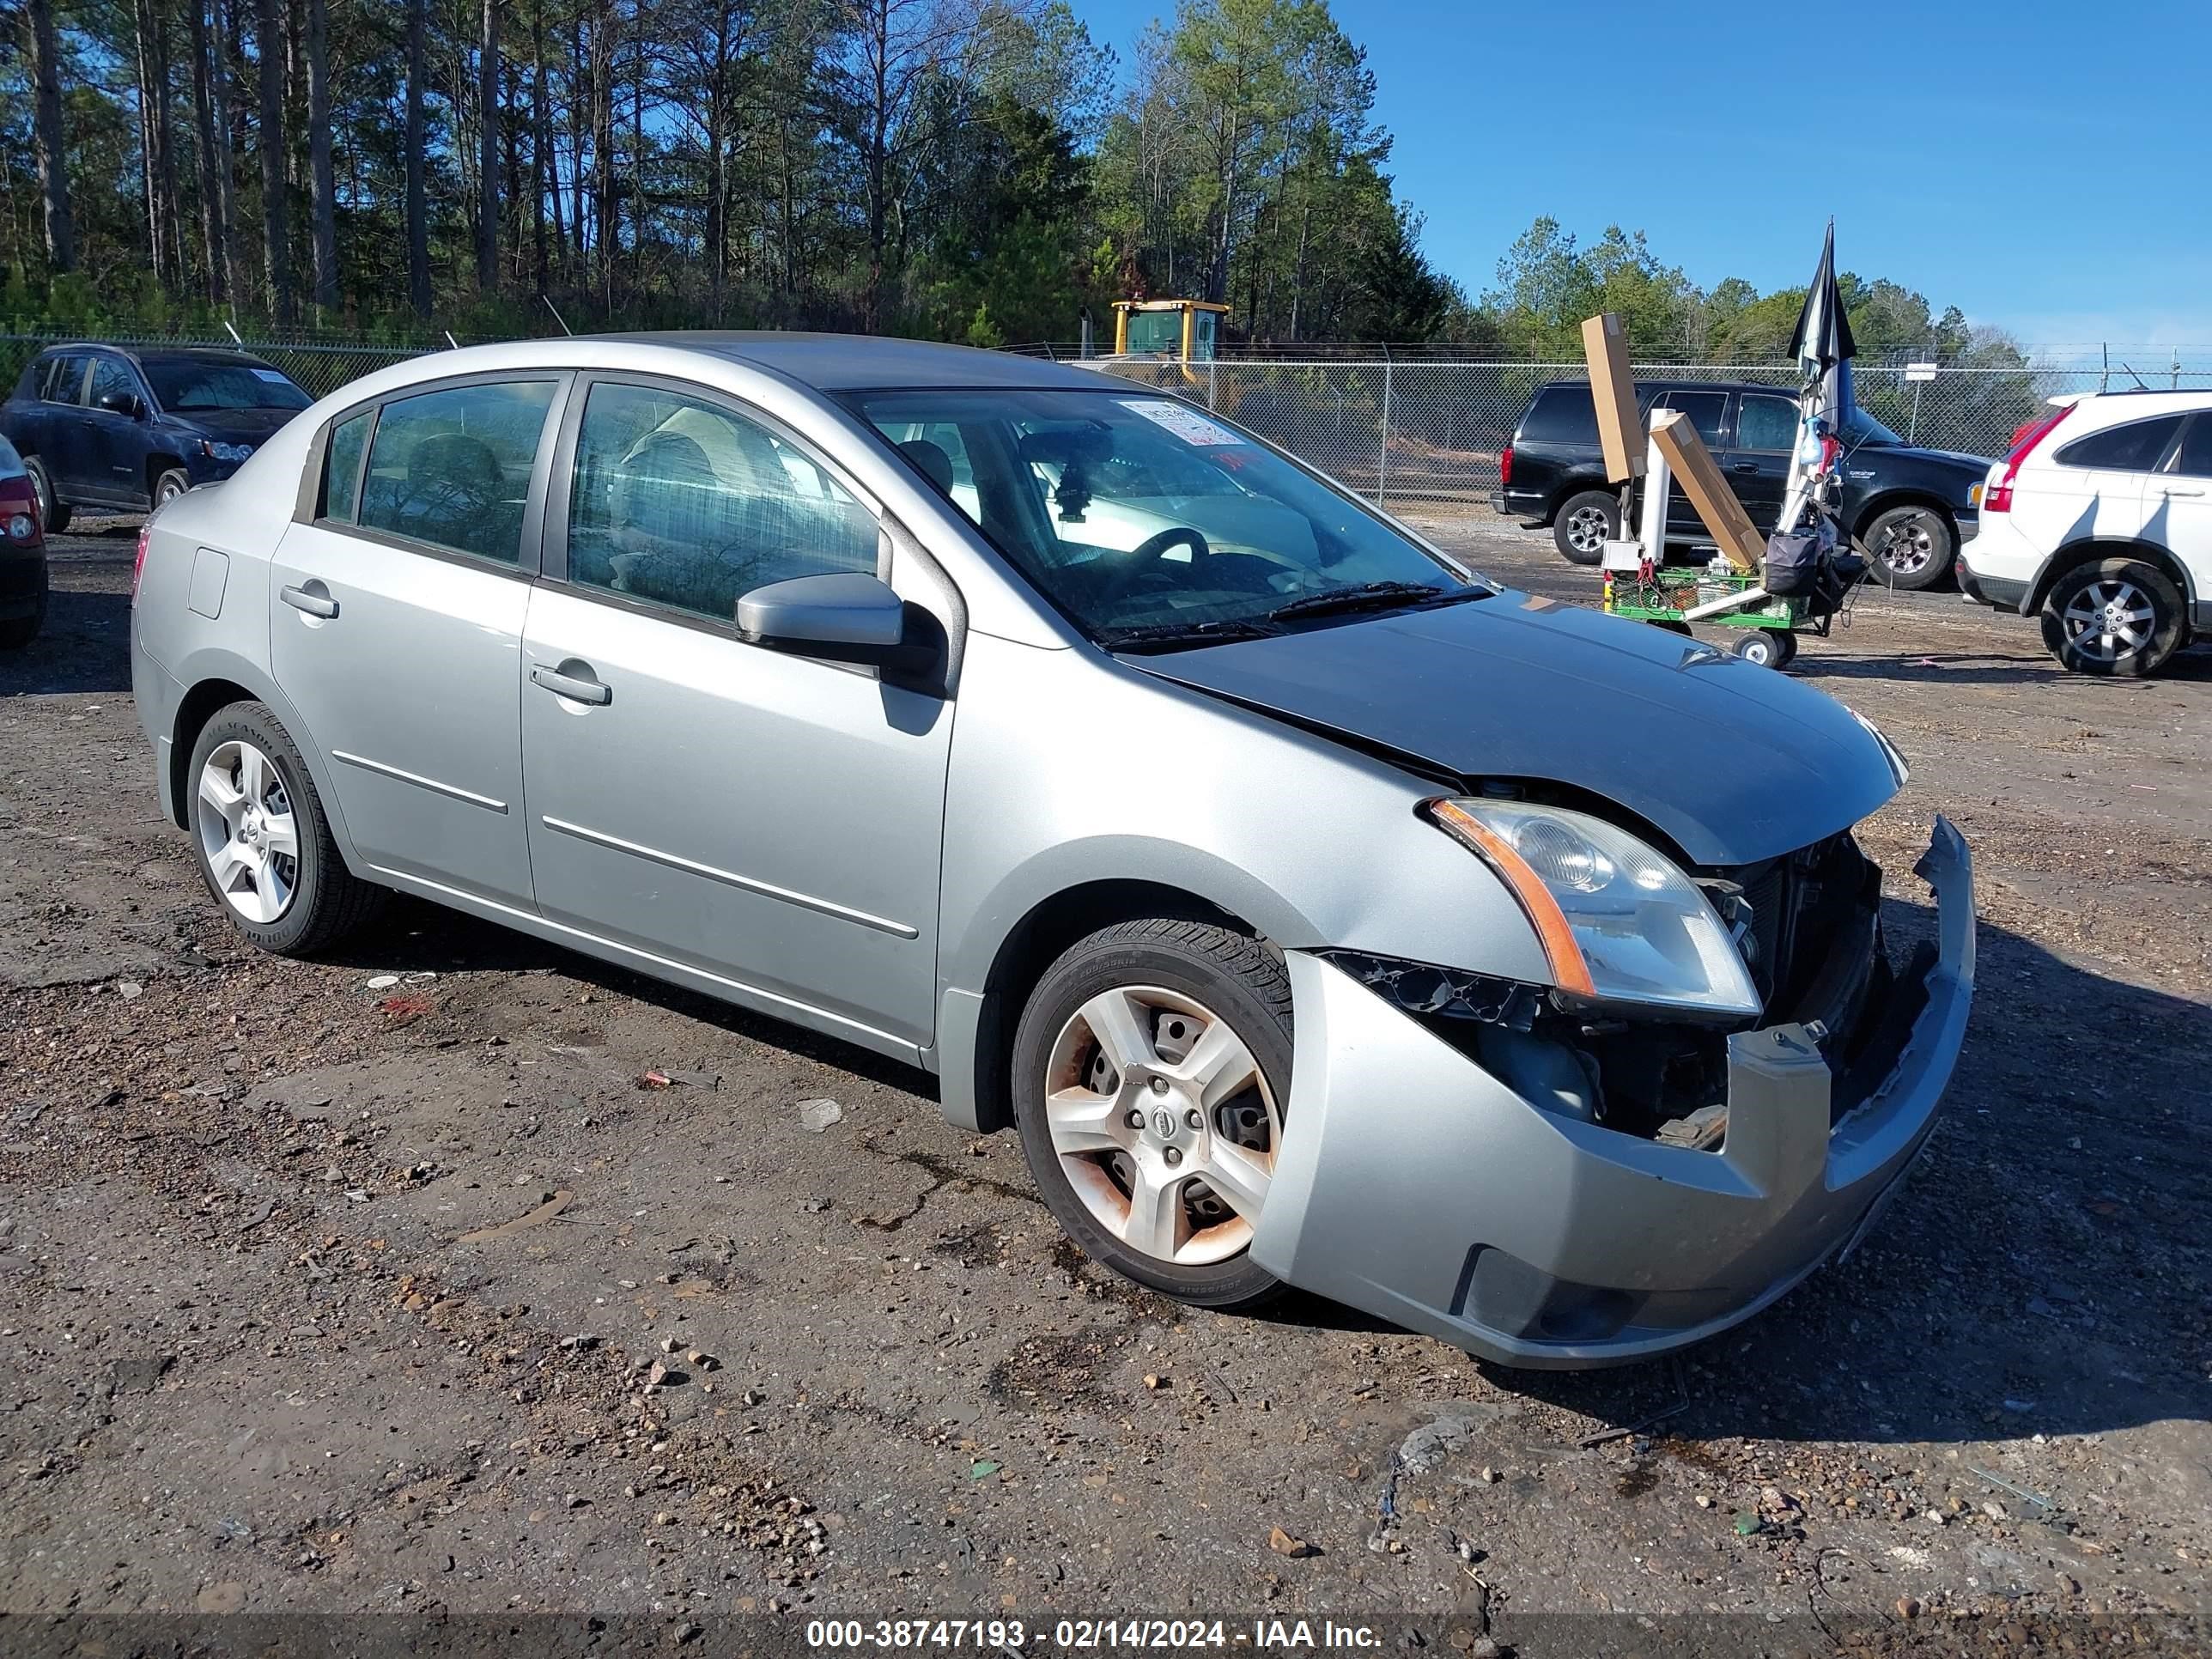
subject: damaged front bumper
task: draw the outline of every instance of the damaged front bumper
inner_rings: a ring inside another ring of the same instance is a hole
[[[1917,870],[1936,899],[1938,949],[1921,985],[1899,987],[1890,1016],[1910,1026],[1895,1038],[1896,1061],[1856,1106],[1832,1123],[1832,1072],[1807,1026],[1787,1024],[1729,1038],[1728,1131],[1718,1152],[1659,1144],[1537,1108],[1425,1027],[1318,956],[1289,952],[1296,1015],[1294,1080],[1270,1193],[1250,1250],[1255,1261],[1288,1282],[1510,1365],[1562,1369],[1626,1363],[1690,1345],[1756,1314],[1856,1238],[1924,1142],[1962,1044],[1972,992],[1975,923],[1970,853],[1957,830],[1940,817]]]

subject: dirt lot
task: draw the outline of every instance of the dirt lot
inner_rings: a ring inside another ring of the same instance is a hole
[[[1980,988],[1968,1053],[1930,1152],[1869,1246],[1747,1327],[1676,1363],[1589,1376],[1516,1375],[1309,1299],[1263,1320],[1189,1313],[1104,1276],[1060,1240],[1008,1136],[980,1141],[946,1128],[921,1076],[412,902],[331,961],[283,963],[240,947],[155,807],[125,656],[131,529],[63,538],[49,634],[0,673],[0,1614],[395,1613],[502,1632],[522,1614],[595,1614],[643,1645],[723,1638],[742,1614],[1023,1618],[1174,1615],[1414,1615],[1450,1650],[1657,1650],[1737,1638],[1747,1651],[2202,1644],[2212,1586],[2212,656],[2144,684],[2063,678],[2027,624],[1942,596],[1875,596],[1793,669],[1880,721],[1913,762],[1912,785],[1866,830],[1903,927],[1927,901],[1908,868],[1939,808],[1967,834],[1979,866]],[[1431,526],[1505,579],[1584,600],[1593,586],[1537,537],[1485,519]],[[810,1133],[800,1103],[837,1101],[842,1121]],[[0,1645],[55,1626],[13,1616]]]

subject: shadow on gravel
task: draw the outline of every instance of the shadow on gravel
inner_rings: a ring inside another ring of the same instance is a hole
[[[0,696],[70,693],[121,693],[130,691],[129,645],[130,602],[127,593],[73,591],[57,585],[51,589],[47,617],[40,635],[21,651],[0,653]]]
[[[2150,690],[2166,684],[2212,682],[2212,652],[2185,651],[2172,657],[2157,676],[2148,679],[2117,678],[2100,682],[2091,677],[2070,675],[2048,657],[2026,659],[1972,653],[1905,654],[1872,658],[1826,656],[1818,640],[1807,643],[1788,672],[1814,684],[1832,680],[1868,680],[1936,684],[2032,684],[2078,678],[2087,684]]]
[[[2203,1378],[2212,1267],[2212,1024],[2201,1005],[2112,980],[1984,921],[1978,932],[1978,996],[1967,1045],[1929,1149],[1869,1238],[1849,1261],[1825,1268],[1766,1314],[1671,1362],[1602,1372],[1540,1373],[1481,1367],[1498,1387],[1590,1415],[1678,1447],[1727,1437],[1898,1443],[2092,1434],[2161,1420],[2207,1418]],[[1889,903],[1885,924],[1907,941],[1927,930],[1926,908]]]

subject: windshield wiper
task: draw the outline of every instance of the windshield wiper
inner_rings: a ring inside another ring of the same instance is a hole
[[[1452,603],[1489,597],[1492,589],[1474,586],[1455,589],[1400,580],[1382,580],[1326,590],[1290,600],[1266,613],[1271,621],[1371,610],[1394,609],[1415,605]]]
[[[1237,617],[1146,625],[1104,631],[1099,641],[1108,649],[1115,651],[1165,649],[1275,636],[1284,631],[1267,618]]]

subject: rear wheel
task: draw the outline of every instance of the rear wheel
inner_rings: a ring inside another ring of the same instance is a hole
[[[220,710],[198,735],[185,781],[194,851],[204,878],[241,933],[264,950],[285,956],[310,954],[360,925],[380,904],[382,890],[357,879],[344,867],[312,780],[295,744],[270,710],[258,702],[240,702]]]
[[[1899,506],[1880,513],[1868,526],[1861,539],[1875,570],[1875,580],[1906,591],[1928,588],[1940,582],[1951,568],[1954,552],[1954,538],[1949,523],[1939,511],[1924,506]]]
[[[1796,642],[1794,634],[1780,629],[1759,629],[1747,631],[1732,643],[1729,648],[1731,654],[1744,661],[1778,670],[1785,666],[1795,658]]]
[[[42,528],[46,534],[59,534],[66,531],[71,517],[71,508],[57,499],[50,477],[41,460],[35,457],[27,457],[25,463],[40,512]]]
[[[2045,643],[2061,664],[2072,672],[2102,676],[2136,677],[2154,673],[2178,648],[2184,633],[2182,595],[2164,572],[2142,561],[2115,558],[2081,566],[2062,576],[2050,591],[2040,616]]]
[[[1566,558],[1578,565],[1592,566],[1601,562],[1606,541],[1618,538],[1619,507],[1617,497],[1607,492],[1592,490],[1573,495],[1562,504],[1553,520],[1554,544]]]
[[[1227,1310],[1255,1306],[1280,1292],[1280,1283],[1248,1256],[1254,1230],[1267,1202],[1291,1080],[1291,1034],[1290,987],[1280,960],[1252,939],[1205,922],[1157,918],[1115,925],[1078,942],[1044,974],[1024,1008],[1014,1042],[1014,1100],[1026,1158],[1046,1204],[1083,1252],[1132,1280],[1198,1305]]]
[[[27,616],[0,622],[0,650],[18,650],[28,646],[42,629],[48,606],[48,578],[46,573],[41,569],[40,586],[33,611]]]

